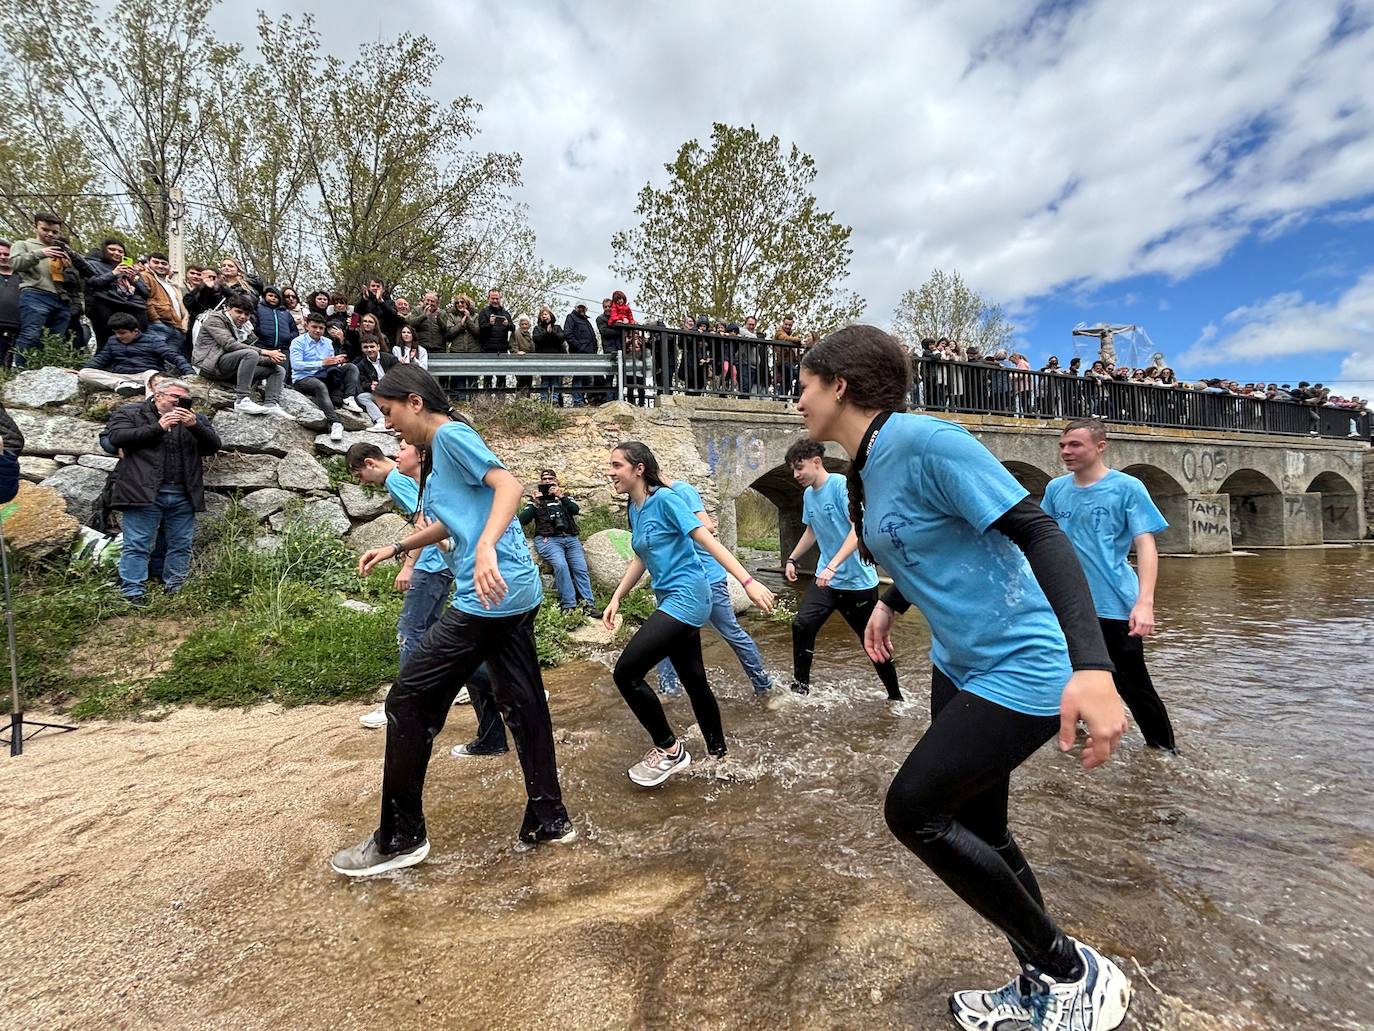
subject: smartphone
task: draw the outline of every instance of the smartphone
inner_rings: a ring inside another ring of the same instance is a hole
[[[120,263],[120,267],[131,267],[134,263],[133,259],[126,257]]]
[[[194,398],[187,396],[189,397],[178,397],[176,400],[176,407],[187,410],[193,409],[195,403]]]

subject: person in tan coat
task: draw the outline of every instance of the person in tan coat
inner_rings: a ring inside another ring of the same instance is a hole
[[[186,337],[187,323],[187,311],[180,288],[171,280],[171,268],[167,255],[160,253],[150,253],[142,278],[149,291],[146,303],[148,325],[146,331],[163,339],[175,350],[189,358],[189,342]]]

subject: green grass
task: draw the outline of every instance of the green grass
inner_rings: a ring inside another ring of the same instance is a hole
[[[752,490],[745,490],[735,502],[736,524],[736,538],[738,546],[761,551],[777,551],[779,547],[779,535],[778,514],[776,506],[762,495]]]
[[[534,396],[508,399],[482,398],[473,404],[470,417],[474,426],[480,433],[501,432],[523,435],[533,435],[551,433],[564,427],[567,423],[567,418],[560,409]]]
[[[586,540],[599,531],[607,529],[620,529],[628,531],[629,527],[625,511],[605,504],[598,504],[582,508],[577,518],[579,533],[582,540]]]

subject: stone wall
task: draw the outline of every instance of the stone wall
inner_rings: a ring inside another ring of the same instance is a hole
[[[224,449],[206,462],[207,518],[222,514],[234,496],[262,523],[262,546],[285,525],[292,510],[340,535],[359,550],[392,541],[406,531],[387,497],[349,483],[333,486],[322,463],[360,440],[373,443],[393,455],[400,440],[392,434],[370,432],[366,419],[340,411],[346,430],[342,443],[329,440],[324,414],[301,395],[287,388],[282,399],[293,419],[242,415],[232,410],[233,392],[194,377],[190,381],[198,410],[210,416]],[[719,501],[685,420],[667,413],[646,411],[618,402],[567,414],[568,424],[553,434],[534,436],[495,432],[484,434],[493,449],[525,484],[534,484],[542,467],[555,468],[564,487],[585,505],[610,504],[623,509],[624,499],[613,494],[605,477],[609,450],[622,440],[639,439],[653,448],[667,477],[690,479],[699,486],[714,512]],[[6,384],[3,402],[27,440],[20,470],[24,479],[39,486],[35,499],[55,490],[71,516],[83,524],[91,517],[116,459],[101,450],[98,440],[109,412],[128,402],[110,391],[88,390],[70,370],[47,368],[19,374]]]

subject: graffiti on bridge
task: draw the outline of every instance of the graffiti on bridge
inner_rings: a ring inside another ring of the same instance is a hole
[[[1194,536],[1231,536],[1230,512],[1227,504],[1223,502],[1190,497],[1188,500],[1190,529]]]
[[[1213,478],[1224,479],[1229,471],[1229,465],[1223,452],[1219,450],[1207,451],[1194,451],[1190,450],[1183,453],[1181,459],[1182,473],[1185,480],[1190,483],[1201,482],[1210,482]]]

